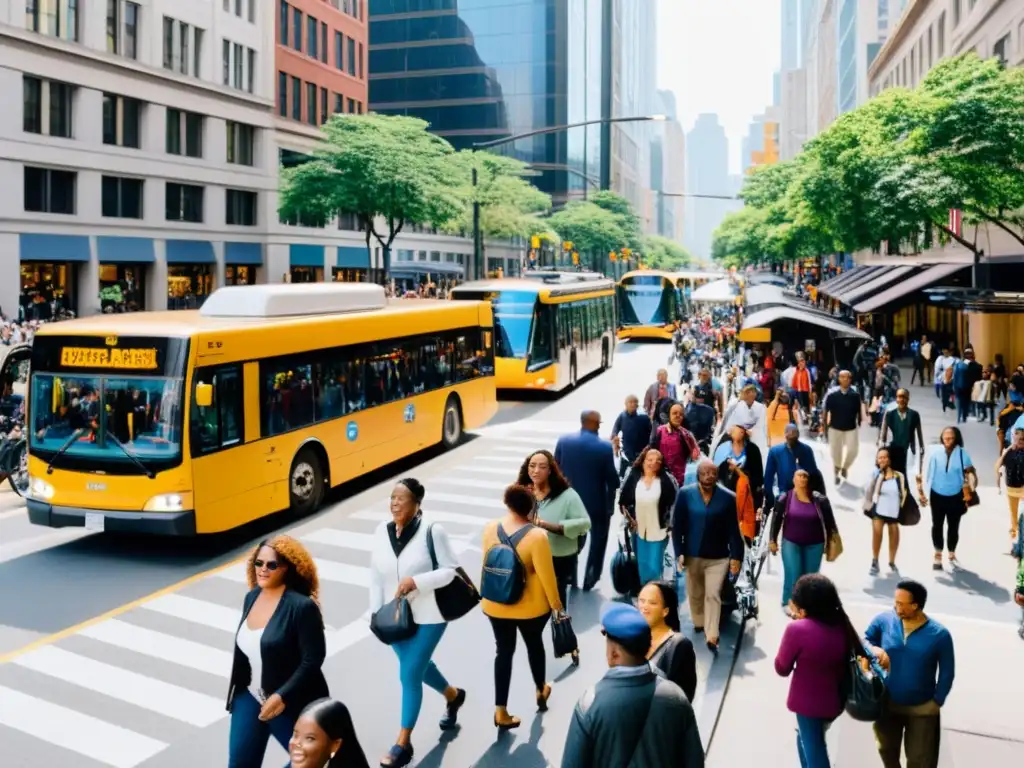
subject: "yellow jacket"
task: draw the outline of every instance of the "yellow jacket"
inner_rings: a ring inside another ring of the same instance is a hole
[[[481,604],[484,614],[490,617],[505,619],[524,619],[535,618],[562,608],[558,592],[551,551],[547,533],[539,528],[534,528],[517,543],[516,550],[526,571],[526,582],[521,598],[516,604],[508,605],[483,599]],[[497,529],[500,521],[493,521],[486,526],[483,533],[482,546],[485,558],[489,549],[499,543]]]

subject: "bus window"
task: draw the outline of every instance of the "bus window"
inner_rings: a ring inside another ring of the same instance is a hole
[[[501,291],[492,301],[494,315],[494,326],[496,334],[496,357],[522,359],[527,356],[536,299],[536,293],[521,291]]]
[[[243,434],[243,395],[240,366],[230,365],[214,369],[201,369],[196,372],[193,385],[192,406],[190,412],[191,438],[192,456],[204,455],[225,447],[241,443]],[[195,397],[196,386],[202,383],[210,383],[213,389],[211,405],[205,408],[197,405]]]
[[[533,328],[528,365],[528,369],[533,370],[548,365],[555,360],[553,334],[555,330],[553,321],[555,308],[551,305],[543,304],[538,302],[533,317]]]

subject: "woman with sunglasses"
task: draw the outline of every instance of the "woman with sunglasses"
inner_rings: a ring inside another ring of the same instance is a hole
[[[326,653],[324,626],[318,599],[318,576],[312,557],[300,543],[289,536],[279,535],[258,545],[250,557],[247,566],[247,580],[250,590],[243,602],[242,616],[236,634],[227,706],[231,716],[229,735],[229,768],[261,768],[268,741],[272,735],[287,751],[297,718],[308,703],[328,696],[328,687],[321,670]]]

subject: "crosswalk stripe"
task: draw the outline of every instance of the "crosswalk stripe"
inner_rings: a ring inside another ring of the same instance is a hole
[[[534,434],[539,433],[561,435],[575,434],[579,432],[581,427],[579,422],[571,423],[556,423],[539,420],[535,422],[531,421],[525,427],[521,421],[506,425],[495,426],[489,430],[493,433],[502,433],[507,432],[517,436],[527,438]]]
[[[517,455],[493,454],[484,454],[474,457],[474,462],[483,461],[493,463],[500,463],[508,467],[510,471],[517,472],[522,463],[522,459]],[[459,470],[458,467],[453,470],[453,474]]]
[[[303,541],[335,547],[367,552],[373,551],[375,536],[371,534],[354,532],[337,529],[324,528],[313,531],[301,537]],[[451,544],[456,554],[460,554],[472,547],[466,542],[452,538]],[[435,520],[435,515],[431,512],[431,520]],[[389,518],[388,514],[382,519]]]
[[[176,637],[125,622],[118,619],[110,619],[81,629],[80,635],[114,646],[225,678],[229,678],[233,659],[232,653],[196,642]]]
[[[496,476],[500,476],[508,479],[510,483],[515,480],[519,470],[504,467],[475,464],[470,465],[462,465],[454,469],[452,474],[459,476],[466,474],[480,474]]]
[[[438,483],[448,485],[454,485],[459,487],[485,489],[488,490],[503,491],[509,484],[494,480],[482,480],[468,479],[456,476],[454,474],[441,477],[431,478],[430,482],[432,486]]]
[[[494,453],[508,454],[510,453],[515,455],[521,462],[525,457],[523,449],[520,446],[504,444],[490,447],[489,450]],[[503,439],[503,443],[508,442]]]
[[[498,509],[504,510],[505,506],[500,496],[487,496],[469,495],[440,492],[435,492],[428,490],[426,497],[427,508],[434,508],[437,503],[456,504],[476,508]]]
[[[185,688],[139,674],[49,645],[16,658],[12,663],[37,672],[198,727],[206,727],[227,716],[223,701]]]
[[[151,611],[197,624],[234,633],[236,632],[240,622],[242,600],[240,596],[238,609],[234,609],[175,593],[170,593],[144,603],[140,607]]]
[[[502,435],[500,438],[502,445],[519,445],[524,454],[532,449],[536,449],[539,442],[547,442],[547,438],[543,438],[539,441],[536,436],[531,437],[510,435]]]
[[[326,638],[327,656],[332,657],[371,635],[368,618],[362,617],[333,632],[328,633]]]
[[[322,558],[314,558],[315,563],[320,581],[340,583],[361,587],[369,587],[369,568],[330,560]],[[247,563],[239,563],[236,567],[225,569],[214,574],[212,576],[234,582],[244,584],[247,580]],[[238,620],[236,615],[236,627]]]
[[[431,509],[424,512],[424,518],[426,522],[448,523],[481,527],[487,524],[493,518],[441,511]],[[391,515],[387,510],[365,509],[352,514],[352,518],[379,522],[392,520]]]
[[[167,748],[167,744],[60,705],[49,702],[0,685],[0,724],[115,768],[134,768]]]

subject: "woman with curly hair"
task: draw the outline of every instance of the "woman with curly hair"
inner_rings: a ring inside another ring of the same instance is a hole
[[[623,484],[619,499],[620,508],[632,533],[633,546],[636,553],[640,582],[644,584],[660,579],[664,570],[664,558],[668,543],[671,517],[678,489],[674,479],[667,469],[662,454],[656,448],[646,448],[638,457]]]
[[[297,718],[307,703],[328,696],[328,687],[321,670],[326,652],[324,625],[318,601],[319,582],[315,565],[308,551],[297,541],[289,536],[279,535],[258,545],[247,562],[247,579],[250,590],[243,602],[242,616],[237,631],[227,704],[231,716],[229,736],[229,768],[261,768],[267,744],[271,735],[287,750]]]
[[[527,456],[520,469],[516,483],[531,490],[536,502],[536,510],[530,522],[547,532],[553,559],[559,595],[563,605],[567,605],[568,587],[574,582],[577,568],[578,553],[582,547],[583,538],[591,528],[591,521],[581,498],[569,485],[552,454],[546,450],[539,450]]]

